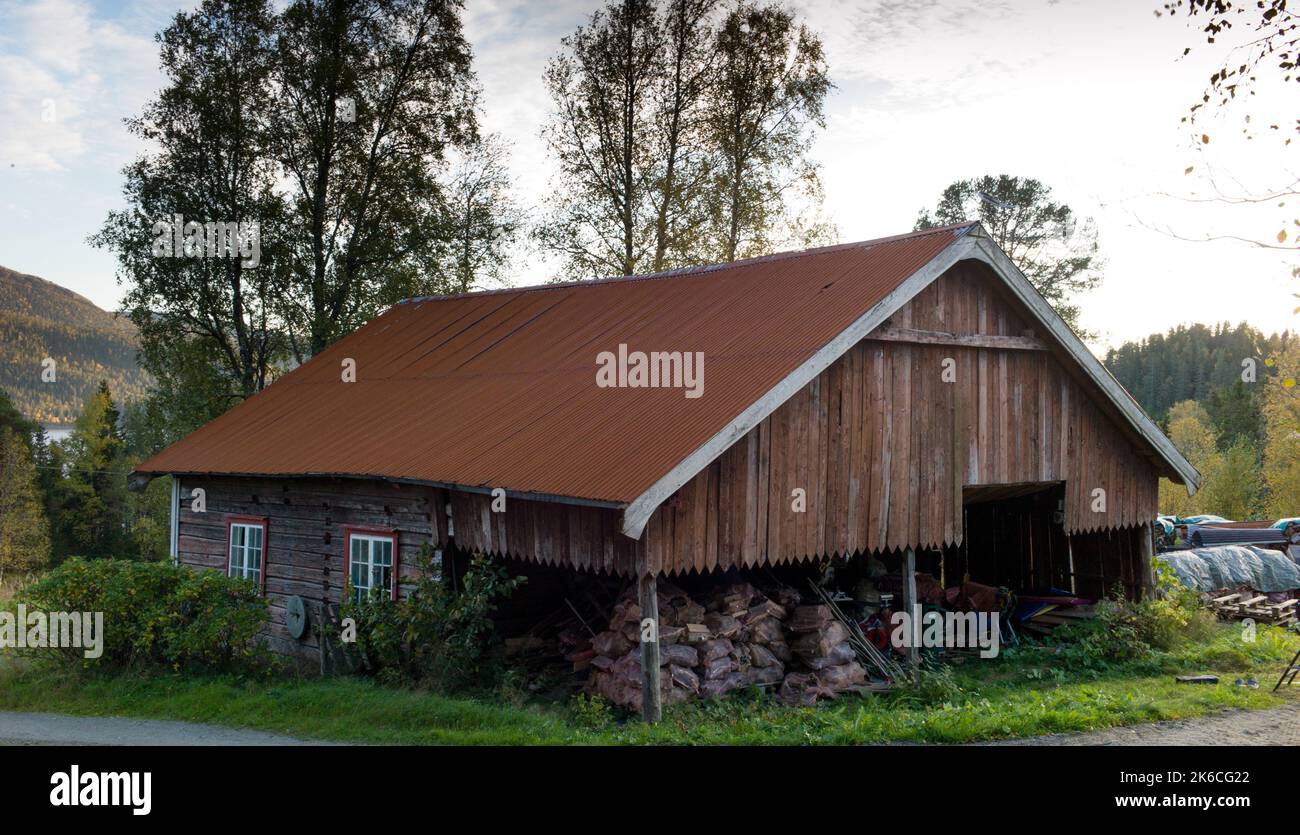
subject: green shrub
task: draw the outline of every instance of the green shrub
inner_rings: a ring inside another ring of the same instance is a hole
[[[356,641],[343,645],[358,667],[388,682],[418,683],[449,691],[484,688],[497,682],[504,667],[492,649],[496,637],[491,615],[500,600],[510,595],[524,580],[510,577],[504,568],[483,555],[476,555],[462,580],[461,591],[452,591],[439,578],[432,547],[426,545],[420,552],[421,579],[406,598],[394,601],[380,592],[355,602],[349,582],[340,612],[341,619],[353,618],[356,625]]]
[[[226,671],[261,666],[270,658],[256,637],[268,621],[268,606],[251,581],[231,578],[212,570],[201,571],[169,564],[107,559],[89,560],[71,557],[25,590],[23,601],[31,608],[44,611],[103,612],[103,654],[98,659],[85,659],[82,649],[61,648],[62,657],[96,666],[158,666],[175,670],[195,668]],[[31,654],[46,655],[50,650],[38,649]]]
[[[1098,602],[1096,619],[1057,631],[1055,638],[1060,641],[1076,641],[1080,652],[1086,657],[1101,661],[1129,661],[1147,658],[1154,652],[1168,652],[1192,642],[1204,641],[1212,636],[1216,622],[1213,613],[1202,607],[1198,593],[1181,585],[1176,575],[1164,560],[1154,559],[1155,593],[1152,598],[1134,602],[1127,599],[1121,586],[1116,586],[1111,597]]]

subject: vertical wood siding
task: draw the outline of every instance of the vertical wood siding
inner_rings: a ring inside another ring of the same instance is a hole
[[[902,547],[938,547],[961,542],[961,494],[963,486],[1065,482],[1065,531],[1075,533],[1130,527],[1151,519],[1156,511],[1157,471],[1139,453],[1117,419],[1096,405],[1102,396],[1087,382],[1070,374],[1054,352],[868,340],[862,341],[684,486],[652,515],[644,537],[649,569],[673,573]],[[943,275],[891,318],[888,327],[966,335],[1026,336],[1029,323],[998,290],[981,265],[963,264]],[[806,513],[793,511],[793,490],[806,491]],[[946,358],[955,360],[955,383],[942,381]],[[1105,512],[1093,511],[1095,489],[1104,490]]]

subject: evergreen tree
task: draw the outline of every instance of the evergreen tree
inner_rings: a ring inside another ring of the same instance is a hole
[[[95,557],[111,557],[128,555],[128,499],[126,487],[127,468],[126,445],[119,428],[119,413],[106,383],[102,383],[77,420],[73,433],[64,441],[55,445],[58,450],[53,464],[64,474],[56,489],[55,512],[56,544],[61,553]]]
[[[31,453],[22,437],[10,428],[0,426],[0,583],[7,573],[29,571],[48,565],[51,555],[51,547],[48,524],[41,499]]]

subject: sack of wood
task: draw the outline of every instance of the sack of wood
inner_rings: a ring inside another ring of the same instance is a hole
[[[724,655],[705,662],[701,667],[703,680],[716,680],[725,677],[735,670],[734,660],[728,655]]]
[[[789,664],[793,659],[793,654],[788,644],[784,641],[777,641],[765,645],[783,664]]]
[[[750,606],[746,613],[745,618],[746,623],[751,623],[765,617],[773,618],[778,621],[784,620],[787,616],[787,610],[778,604],[764,597],[759,603]]]
[[[864,684],[867,679],[866,671],[858,662],[854,661],[842,665],[826,667],[818,672],[817,677],[822,684],[836,691],[841,692],[855,686]]]
[[[700,698],[711,698],[720,697],[733,690],[745,686],[746,682],[743,675],[733,672],[720,679],[707,680],[702,683],[700,689]]]
[[[825,668],[845,664],[856,660],[856,654],[849,642],[845,641],[831,648],[830,652],[823,656],[809,657],[801,657],[804,663],[813,670],[821,670]]]
[[[711,640],[715,637],[710,629],[702,623],[686,623],[684,629],[683,639],[686,643],[693,644],[697,644]]]
[[[697,646],[700,656],[700,663],[705,664],[717,658],[729,655],[733,651],[733,646],[730,640],[723,638],[719,638],[706,641]]]
[[[680,626],[665,626],[661,620],[659,628],[659,642],[664,645],[671,645],[676,644],[684,640],[685,629]]]
[[[783,666],[778,665],[774,666],[760,667],[752,667],[746,674],[746,683],[753,685],[768,686],[782,682],[785,674]]]
[[[629,645],[636,646],[640,645],[641,627],[639,621],[625,623],[621,628],[620,632]]]
[[[783,664],[772,651],[769,647],[754,643],[745,644],[748,650],[751,664],[755,667],[763,667],[780,666]]]
[[[789,673],[784,678],[778,690],[777,698],[782,704],[791,705],[812,706],[817,701],[819,684],[811,673]]]
[[[597,655],[591,659],[591,666],[601,671],[612,671],[615,664],[615,659],[604,655]]]
[[[746,582],[730,584],[716,592],[710,601],[708,609],[714,612],[723,612],[733,614],[738,614],[747,610],[750,602],[757,592],[752,585]]]
[[[662,666],[670,664],[689,668],[697,666],[699,662],[699,653],[694,647],[682,644],[660,645],[660,662]]]
[[[689,598],[684,598],[674,602],[672,607],[675,617],[675,622],[680,625],[703,622],[706,612],[704,607]]]
[[[791,645],[792,652],[804,659],[827,656],[834,647],[848,639],[848,631],[839,621],[833,621],[816,631],[806,632],[798,636]]]
[[[740,632],[741,624],[734,616],[722,613],[710,613],[705,616],[704,624],[719,638],[733,639]]]
[[[699,676],[690,668],[671,664],[668,676],[674,687],[688,692],[693,695],[698,695],[701,683]]]
[[[592,648],[600,655],[616,658],[624,656],[632,646],[620,632],[612,631],[605,631],[597,634],[592,640]]]
[[[614,676],[627,682],[633,682],[638,684],[641,680],[641,663],[639,651],[632,651],[616,660],[612,672]]]
[[[749,649],[749,644],[743,643],[733,643],[733,649],[729,656],[733,662],[733,669],[745,673],[752,665]]]
[[[787,625],[793,631],[802,633],[819,631],[825,628],[834,621],[833,615],[829,607],[824,605],[797,606]]]
[[[615,604],[610,623],[610,629],[621,629],[624,624],[631,622],[639,622],[641,618],[641,608],[637,601],[630,599],[622,599]]]
[[[768,645],[779,642],[785,642],[785,632],[780,621],[771,617],[762,617],[750,621],[747,626],[746,631],[749,640],[754,643]]]

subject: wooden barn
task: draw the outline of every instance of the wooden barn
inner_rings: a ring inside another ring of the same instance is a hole
[[[397,596],[414,577],[412,558],[424,543],[574,570],[636,577],[653,598],[654,578],[771,566],[829,556],[887,555],[1012,589],[1054,587],[1096,596],[1120,583],[1137,595],[1147,586],[1159,476],[1196,488],[1198,474],[976,223],[662,274],[409,300],[397,305],[240,405],[139,466],[135,483],[167,473],[175,477],[172,553],[180,561],[257,579],[273,605],[272,643],[285,652],[315,652],[311,632],[293,638],[286,627],[286,600],[301,598],[310,607],[339,602],[344,579]]]

